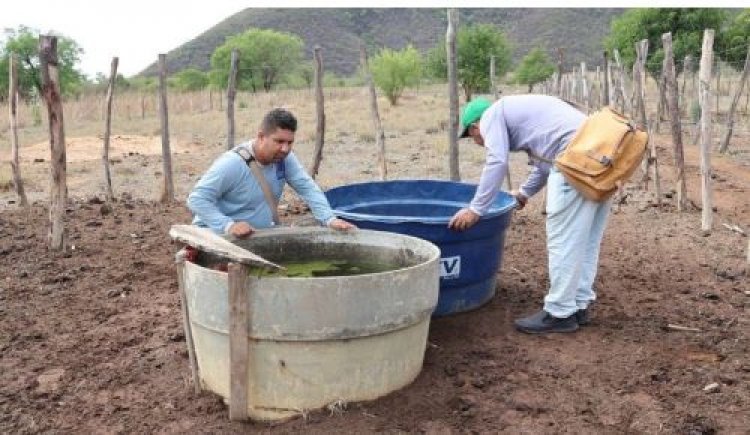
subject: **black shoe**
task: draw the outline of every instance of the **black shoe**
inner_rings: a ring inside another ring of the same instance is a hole
[[[579,325],[574,314],[564,318],[558,318],[551,315],[543,310],[540,311],[530,316],[515,320],[515,325],[517,330],[527,333],[569,332],[573,332],[577,330]]]
[[[584,309],[580,309],[575,313],[575,317],[577,322],[579,326],[584,326],[589,324],[590,322],[589,312],[588,308]]]

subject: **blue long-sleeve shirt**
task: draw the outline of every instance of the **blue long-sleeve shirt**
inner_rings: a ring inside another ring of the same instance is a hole
[[[244,159],[234,151],[227,151],[217,158],[196,184],[187,199],[187,205],[194,215],[193,224],[209,228],[218,233],[224,233],[233,222],[245,221],[255,228],[267,228],[274,225],[271,210],[265,199],[262,189]],[[294,154],[290,153],[283,161],[267,165],[259,165],[277,201],[281,197],[285,183],[289,183],[294,190],[302,197],[309,206],[315,218],[320,222],[327,225],[335,217],[326,198],[321,190],[304,169]],[[252,150],[252,142],[241,144]]]
[[[508,169],[508,156],[510,151],[527,151],[533,155],[552,160],[562,151],[586,118],[585,114],[558,98],[544,95],[516,95],[501,98],[484,112],[479,122],[479,127],[486,150],[486,160],[476,193],[469,207],[475,213],[482,215],[486,213],[499,189]],[[545,186],[552,165],[540,160],[532,159],[533,168],[527,179],[518,190],[526,197],[531,197]]]

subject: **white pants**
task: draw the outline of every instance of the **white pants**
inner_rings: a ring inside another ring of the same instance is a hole
[[[585,309],[596,297],[593,286],[597,271],[600,246],[612,200],[597,202],[585,199],[575,188],[567,183],[562,173],[553,167],[548,177],[546,210],[547,214],[546,226],[550,284],[550,289],[544,300],[544,310],[556,317],[568,317],[580,309]]]

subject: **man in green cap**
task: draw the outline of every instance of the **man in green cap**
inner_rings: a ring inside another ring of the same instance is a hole
[[[563,175],[552,165],[534,156],[552,161],[565,148],[585,119],[585,114],[558,98],[542,95],[518,95],[505,97],[494,103],[482,98],[473,99],[462,111],[460,138],[471,137],[475,143],[486,148],[486,159],[476,193],[469,206],[456,213],[448,224],[451,229],[463,231],[474,225],[489,208],[502,183],[508,169],[508,154],[512,151],[525,151],[531,156],[533,168],[527,179],[513,195],[521,210],[529,199],[547,184],[546,222],[550,286],[541,311],[515,321],[516,329],[527,333],[572,332],[589,322],[588,307],[596,298],[593,288],[597,270],[599,250],[610,208],[610,201],[597,202],[586,199],[573,187],[567,183]]]

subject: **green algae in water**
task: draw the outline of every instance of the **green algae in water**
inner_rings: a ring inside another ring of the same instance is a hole
[[[254,276],[263,277],[295,277],[308,278],[321,277],[348,276],[382,272],[397,269],[396,265],[370,262],[354,262],[347,260],[315,260],[311,261],[289,262],[282,262],[277,264],[286,268],[286,270],[269,270],[261,268],[250,268],[250,274]]]

